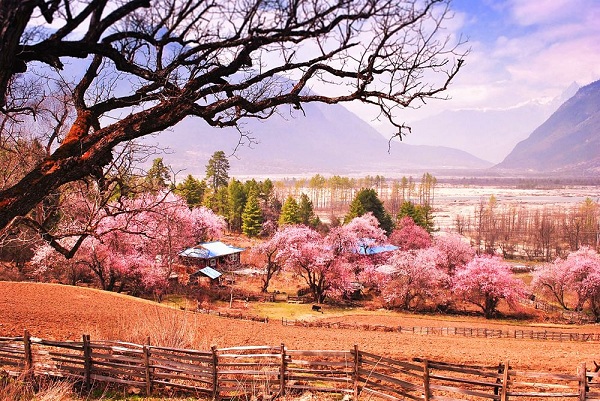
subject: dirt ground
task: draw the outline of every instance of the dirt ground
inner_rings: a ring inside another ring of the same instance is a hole
[[[509,360],[514,368],[572,373],[576,373],[577,367],[582,361],[592,367],[594,360],[600,361],[600,342],[563,342],[504,338],[500,339],[471,338],[341,329],[312,328],[283,326],[280,320],[272,320],[268,323],[243,321],[184,311],[131,297],[92,289],[51,284],[0,282],[0,336],[19,336],[26,329],[35,337],[58,339],[80,339],[82,334],[90,334],[93,339],[116,339],[141,342],[148,338],[155,344],[193,347],[206,350],[212,345],[219,347],[250,345],[278,345],[283,343],[290,349],[350,349],[356,344],[363,350],[404,360],[419,357],[439,361],[491,366]],[[383,316],[361,315],[328,318],[324,313],[323,318],[366,324],[414,326],[479,327],[544,331],[574,331],[586,333],[600,333],[600,325],[573,326],[527,325],[521,323],[497,322],[468,317],[442,318],[387,314]]]

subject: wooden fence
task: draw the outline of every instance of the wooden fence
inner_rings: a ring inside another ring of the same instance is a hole
[[[387,400],[437,400],[442,401],[465,400],[534,400],[551,398],[555,400],[600,400],[600,374],[587,372],[584,363],[577,367],[574,374],[560,374],[543,372],[517,371],[506,362],[493,367],[467,366],[417,359],[402,361],[362,351],[356,346],[351,350],[289,350],[284,345],[239,347],[204,350],[181,349],[111,341],[93,341],[85,334],[80,342],[62,342],[33,338],[26,331],[23,337],[0,337],[0,368],[13,376],[70,378],[90,387],[97,383],[113,383],[141,388],[148,395],[168,389],[216,400],[224,398],[239,398],[253,396],[269,399],[279,395],[304,391],[329,392],[351,395],[355,400],[374,397]]]
[[[404,334],[427,335],[471,337],[486,338],[509,338],[535,340],[570,341],[591,342],[600,342],[600,333],[586,333],[570,332],[522,330],[521,329],[507,330],[483,328],[457,327],[437,327],[415,326],[394,326],[367,324],[350,323],[318,320],[313,321],[299,320],[289,320],[282,318],[282,325],[287,326],[295,326],[321,328],[343,329],[373,331],[395,332]]]

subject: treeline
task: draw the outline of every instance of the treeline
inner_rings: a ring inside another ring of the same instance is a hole
[[[498,205],[493,195],[487,202],[481,201],[472,214],[455,216],[455,228],[458,233],[469,237],[479,253],[500,253],[507,259],[524,257],[530,260],[550,261],[557,257],[565,257],[568,253],[576,251],[584,246],[597,250],[600,238],[600,207],[598,203],[589,198],[583,202],[569,208],[552,206],[533,209],[520,205]]]
[[[352,178],[335,175],[328,178],[319,174],[307,179],[288,179],[276,182],[275,188],[279,197],[284,198],[288,196],[298,197],[302,193],[306,193],[318,211],[328,211],[332,214],[342,214],[346,212],[356,193],[362,189],[367,188],[375,190],[379,198],[385,205],[387,212],[396,216],[405,200],[416,204],[433,206],[435,190],[437,179],[429,173],[425,173],[417,180],[411,176],[398,179],[390,179],[379,175],[373,176],[368,175],[363,178]]]
[[[271,235],[279,224],[301,223],[316,228],[324,225],[316,215],[326,216],[330,226],[340,225],[350,213],[354,217],[363,213],[359,210],[352,210],[352,203],[365,194],[360,191],[370,190],[369,197],[378,199],[366,201],[382,204],[379,206],[368,205],[366,210],[378,214],[374,209],[382,208],[380,221],[390,233],[397,217],[409,215],[425,228],[433,229],[432,210],[437,179],[429,173],[423,174],[419,181],[410,176],[392,180],[379,175],[360,178],[350,178],[337,175],[327,178],[319,174],[307,179],[287,179],[279,181],[272,181],[268,178],[263,181],[250,180],[243,182],[235,178],[229,178],[229,164],[224,153],[220,151],[214,153],[206,167],[206,175],[204,179],[199,179],[189,175],[181,182],[172,184],[173,190],[179,195],[186,199],[190,206],[206,206],[218,214],[225,217],[231,231],[244,233],[250,236]],[[149,176],[156,176],[156,170],[165,169],[161,159],[156,159],[154,167],[148,172]],[[167,186],[167,182],[163,180],[162,185]]]

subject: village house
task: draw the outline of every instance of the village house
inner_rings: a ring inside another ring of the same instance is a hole
[[[193,247],[185,249],[179,253],[180,260],[186,265],[194,267],[196,270],[189,276],[192,278],[207,277],[211,280],[219,282],[224,271],[230,271],[234,270],[240,266],[240,255],[244,248],[240,248],[217,241],[213,241],[199,244]]]

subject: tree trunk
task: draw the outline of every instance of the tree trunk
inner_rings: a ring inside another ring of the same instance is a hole
[[[6,96],[10,81],[15,73],[25,72],[27,68],[25,62],[21,60],[16,56],[19,52],[20,43],[21,37],[30,19],[36,4],[36,1],[12,0],[0,0],[0,108],[4,108],[6,104]]]
[[[50,156],[46,158],[28,174],[15,185],[5,190],[0,192],[0,230],[4,229],[16,216],[23,216],[30,212],[48,194],[62,185],[95,174],[112,160],[112,149],[118,144],[166,129],[182,120],[194,106],[183,99],[168,100],[149,109],[129,116],[118,122],[82,137],[79,141],[70,142],[62,145]]]

